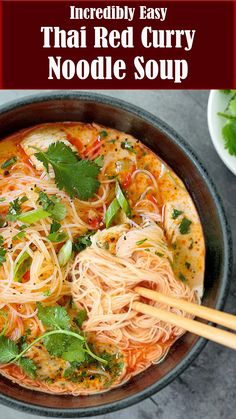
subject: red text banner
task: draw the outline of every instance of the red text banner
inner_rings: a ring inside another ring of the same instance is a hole
[[[2,87],[6,89],[169,89],[191,88],[198,89],[220,88],[224,89],[236,87],[234,77],[234,2],[230,1],[130,1],[74,1],[62,0],[34,1],[8,0],[2,2]]]

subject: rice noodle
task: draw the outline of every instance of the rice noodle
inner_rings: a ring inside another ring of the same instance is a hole
[[[65,191],[57,188],[52,167],[48,174],[44,169],[37,171],[26,158],[19,158],[10,169],[11,174],[0,178],[0,193],[4,200],[0,200],[0,211],[4,218],[13,200],[28,197],[21,205],[22,213],[39,208],[39,192],[43,191],[49,198],[55,195],[66,208],[66,216],[60,223],[60,228],[73,243],[79,235],[97,232],[90,237],[92,245],[79,253],[75,253],[64,267],[59,265],[58,253],[63,243],[52,243],[47,237],[51,231],[52,218],[46,217],[22,230],[22,222],[15,220],[1,226],[1,233],[6,251],[6,260],[0,267],[0,320],[0,334],[3,329],[7,337],[17,342],[29,335],[31,341],[46,331],[38,316],[37,301],[51,307],[58,304],[74,310],[72,300],[78,309],[86,309],[87,317],[82,326],[82,330],[89,342],[99,353],[106,350],[121,359],[122,369],[113,381],[111,372],[106,370],[98,363],[87,367],[87,373],[98,378],[96,384],[92,379],[88,387],[82,382],[74,382],[67,379],[60,372],[70,368],[70,363],[58,357],[50,356],[41,340],[25,354],[37,364],[37,379],[30,379],[19,366],[12,364],[0,365],[0,373],[25,387],[54,394],[86,395],[106,390],[104,383],[109,383],[110,389],[124,383],[132,376],[163,360],[172,344],[183,334],[184,330],[133,310],[133,302],[141,299],[133,289],[140,284],[167,295],[196,302],[195,288],[179,280],[175,275],[172,264],[176,260],[172,245],[178,237],[180,217],[177,221],[168,215],[174,208],[172,203],[162,202],[159,179],[163,179],[167,172],[166,166],[154,157],[158,162],[155,172],[141,159],[142,153],[131,152],[124,147],[120,140],[135,141],[127,135],[119,137],[116,131],[102,139],[99,126],[91,125],[91,141],[81,145],[81,156],[93,159],[103,154],[104,160],[99,176],[100,187],[89,201],[69,197]],[[118,179],[125,197],[131,206],[132,217],[120,209],[113,221],[114,227],[105,228],[105,215],[108,207],[115,197],[115,184]],[[30,267],[20,281],[15,280],[15,271],[17,263],[27,251],[30,258]],[[146,303],[189,317],[185,312],[142,299]],[[46,379],[52,370],[58,379],[51,383]],[[15,237],[21,231],[25,232],[19,240]],[[143,146],[133,142],[141,150]],[[3,319],[7,312],[7,322]]]

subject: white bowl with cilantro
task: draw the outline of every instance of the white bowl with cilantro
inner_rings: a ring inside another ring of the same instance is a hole
[[[212,141],[219,156],[228,168],[236,175],[236,90],[229,90],[225,91],[213,90],[210,93],[208,103],[208,125]]]

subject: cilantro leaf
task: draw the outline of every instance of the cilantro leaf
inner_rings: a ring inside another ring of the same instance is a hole
[[[78,327],[81,327],[83,323],[87,318],[87,313],[86,309],[82,309],[80,310],[79,310],[75,318],[74,319],[74,320]]]
[[[16,344],[16,343],[9,339],[4,336],[0,336],[0,363],[7,363],[13,360],[18,354],[18,348]]]
[[[40,191],[38,201],[42,207],[45,211],[49,212],[50,215],[53,220],[59,221],[63,220],[66,215],[67,210],[66,209],[65,205],[59,202],[61,201],[55,196],[57,195],[53,195],[50,197],[44,192]]]
[[[0,247],[0,266],[2,266],[3,262],[7,261],[6,260],[6,255],[5,257],[7,250],[2,247]]]
[[[54,356],[61,357],[62,354],[66,349],[68,341],[68,337],[65,335],[58,334],[54,334],[56,335],[46,336],[43,340],[45,347],[49,353],[50,355]]]
[[[58,142],[51,144],[48,149],[47,152],[41,152],[43,151],[37,149],[39,153],[36,153],[36,157],[45,165],[44,162],[46,162],[52,164],[57,164],[62,163],[71,164],[75,163],[80,159],[77,153],[74,151],[62,141],[58,141]]]
[[[230,101],[228,107],[228,109],[231,114],[231,115],[236,117],[236,95],[234,95],[232,99]]]
[[[85,359],[84,342],[80,341],[77,339],[73,337],[70,337],[69,341],[66,348],[66,351],[63,352],[61,356],[64,360],[71,362],[75,361],[78,362],[84,362]]]
[[[82,200],[86,200],[93,196],[93,195],[97,190],[100,184],[97,178],[101,168],[93,161],[87,160],[80,160],[79,157],[70,147],[59,141],[59,142],[51,144],[46,152],[39,151],[35,155],[44,165],[47,171],[49,171],[49,163],[52,167],[55,174],[55,181],[57,186],[60,190],[63,189],[72,197],[76,196]]]
[[[69,328],[70,319],[65,308],[58,305],[59,306],[44,306],[40,303],[37,303],[38,313],[37,312],[38,317],[42,322],[45,327],[50,330],[59,329],[63,329],[68,330]]]
[[[83,235],[80,236],[76,238],[74,243],[73,244],[73,250],[77,252],[81,252],[83,250],[87,247],[91,246],[92,243],[90,237],[95,234],[95,231],[89,231]]]
[[[222,129],[222,135],[224,139],[225,143],[225,147],[229,152],[230,155],[236,156],[236,120],[228,120]]]
[[[19,198],[17,198],[10,202],[8,212],[6,218],[9,221],[15,221],[17,218],[17,214],[18,216],[21,212],[21,206]]]
[[[21,357],[16,363],[29,377],[34,378],[36,377],[36,372],[37,368],[35,364],[32,359],[25,357]]]
[[[53,221],[50,228],[50,234],[56,232],[61,228],[61,224],[55,221]]]

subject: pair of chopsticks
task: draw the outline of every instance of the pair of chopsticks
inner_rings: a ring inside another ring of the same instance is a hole
[[[137,301],[133,303],[132,308],[136,311],[157,318],[162,321],[170,323],[185,330],[225,346],[236,350],[236,334],[217,328],[195,320],[183,317],[171,312]],[[180,299],[174,297],[170,297],[155,291],[142,287],[137,287],[133,290],[141,296],[154,301],[165,304],[171,307],[180,309],[192,315],[236,331],[236,316],[203,306]]]

